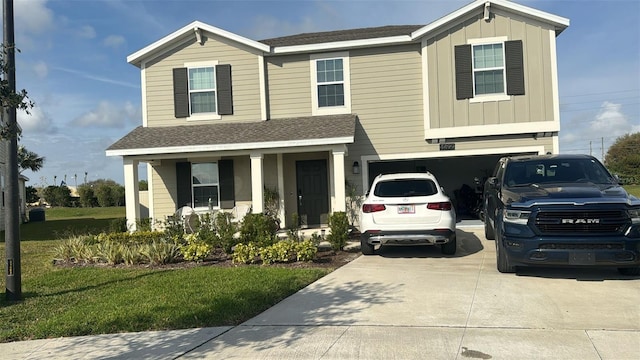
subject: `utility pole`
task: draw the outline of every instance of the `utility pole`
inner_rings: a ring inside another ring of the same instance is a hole
[[[19,190],[18,183],[17,130],[16,106],[8,106],[4,109],[7,114],[7,121],[5,125],[9,130],[9,136],[7,148],[7,178],[8,176],[6,195],[7,205],[5,215],[6,282],[6,299],[12,301],[22,300],[21,277],[19,218]],[[5,63],[6,68],[4,76],[13,94],[16,90],[15,67],[15,46],[14,23],[14,13],[13,0],[3,0],[3,20]]]
[[[590,156],[594,155],[593,154],[592,149],[592,141],[589,142]]]

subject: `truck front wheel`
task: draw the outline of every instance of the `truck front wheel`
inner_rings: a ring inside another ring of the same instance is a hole
[[[496,242],[495,240],[496,248],[497,268],[499,272],[504,273],[516,273],[516,266],[512,265],[505,250],[503,246],[503,242],[500,236],[496,236]]]

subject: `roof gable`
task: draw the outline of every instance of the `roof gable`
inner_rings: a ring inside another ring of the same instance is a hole
[[[197,21],[195,21],[149,45],[142,49],[132,54],[127,57],[127,62],[140,67],[145,60],[154,56],[162,52],[167,48],[180,43],[189,39],[196,41],[202,36],[201,31],[205,31],[231,40],[262,52],[270,52],[269,46],[213,26]]]
[[[185,41],[196,41],[199,37],[199,31],[205,31],[226,38],[265,54],[280,54],[335,50],[362,47],[386,45],[394,45],[415,42],[426,36],[434,36],[472,14],[493,9],[498,9],[516,14],[548,24],[554,28],[557,35],[569,26],[569,19],[551,14],[506,0],[477,0],[427,25],[397,25],[322,32],[300,34],[262,40],[258,42],[198,21],[191,23],[127,57],[128,62],[139,67],[147,59],[163,52],[166,48]]]

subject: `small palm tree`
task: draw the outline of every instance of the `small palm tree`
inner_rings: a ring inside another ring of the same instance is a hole
[[[23,145],[19,145],[17,153],[18,157],[18,161],[19,173],[21,173],[25,170],[28,169],[34,172],[36,172],[42,168],[45,160],[45,157],[40,156],[34,152],[27,150]]]

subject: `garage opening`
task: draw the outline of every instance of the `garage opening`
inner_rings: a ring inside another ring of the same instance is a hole
[[[501,157],[515,154],[493,154],[489,155],[482,155],[398,160],[368,162],[368,174],[369,188],[377,175],[402,172],[429,172],[435,175],[445,192],[452,200],[459,220],[474,220],[478,222],[482,205],[482,192],[485,181],[493,172],[498,161]],[[475,223],[469,221],[470,225]]]

